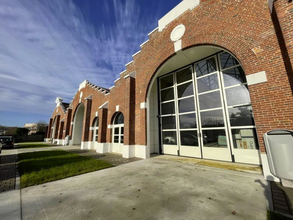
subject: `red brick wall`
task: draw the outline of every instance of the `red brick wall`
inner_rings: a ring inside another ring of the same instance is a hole
[[[99,112],[101,129],[100,142],[111,142],[111,129],[106,128],[112,123],[113,117],[116,113],[116,105],[119,105],[119,111],[123,113],[125,122],[125,144],[135,144],[146,145],[146,134],[147,130],[146,119],[147,109],[140,109],[140,103],[145,102],[150,82],[161,65],[174,55],[174,45],[170,38],[170,33],[177,25],[184,24],[186,31],[182,38],[182,50],[199,45],[213,45],[226,49],[237,57],[244,69],[246,76],[261,71],[266,71],[268,82],[249,86],[253,109],[261,150],[264,151],[262,135],[269,130],[279,128],[293,129],[292,113],[293,115],[292,92],[288,77],[288,69],[284,62],[279,42],[268,6],[267,0],[247,0],[237,1],[201,0],[200,5],[192,10],[188,10],[172,22],[161,32],[155,31],[149,37],[149,41],[142,46],[141,52],[135,55],[133,62],[128,65],[108,95],[97,90],[93,85],[87,84],[86,87],[77,92],[71,104],[72,114],[65,119],[73,121],[75,111],[79,104],[80,93],[83,92],[81,102],[85,104],[87,113],[86,117],[87,131],[96,116],[96,112]],[[280,25],[284,31],[284,37],[288,51],[288,55],[292,61],[292,10],[292,4],[284,0],[279,0],[275,3],[279,17],[280,14]],[[91,106],[87,106],[85,98],[92,95],[92,101]],[[99,107],[108,100],[108,109],[103,109],[102,113]],[[86,131],[82,140],[88,140],[93,137]],[[136,78],[123,78],[135,70]],[[72,136],[72,126],[70,126],[70,132]],[[287,27],[287,23],[291,25]]]
[[[269,10],[267,0],[263,0],[253,1],[249,0],[237,1],[222,1],[202,0],[199,6],[191,11],[189,10],[169,24],[162,32],[156,31],[150,35],[149,40],[141,49],[141,53],[137,54],[134,58],[134,62],[136,69],[136,115],[139,115],[139,122],[136,120],[136,130],[141,132],[136,133],[136,144],[146,144],[146,126],[145,124],[146,112],[140,109],[139,103],[146,101],[147,89],[150,81],[158,68],[170,57],[174,54],[174,46],[170,39],[170,33],[177,25],[182,24],[186,26],[186,31],[182,39],[182,47],[187,48],[198,45],[215,45],[226,49],[236,56],[240,61],[247,75],[262,71],[266,71],[268,82],[266,83],[249,86],[249,87],[261,150],[264,151],[264,148],[262,136],[266,131],[277,128],[292,128],[293,122],[290,116],[293,113],[292,96],[287,74]]]

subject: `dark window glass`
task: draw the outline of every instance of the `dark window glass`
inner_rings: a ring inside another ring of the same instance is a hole
[[[118,114],[115,118],[115,120],[114,124],[124,124],[124,117],[122,113],[121,112],[119,113]]]
[[[180,126],[181,129],[192,128],[196,128],[197,126],[196,120],[196,116],[195,113],[191,113],[193,114],[189,114],[181,115],[179,116]]]
[[[95,121],[95,127],[98,127],[99,125],[99,118],[97,117]]]
[[[227,53],[224,53],[220,54],[220,60],[222,69],[223,69],[234,66],[239,64],[238,62],[231,54]]]
[[[199,102],[200,108],[201,110],[208,109],[217,108],[222,106],[221,101],[220,93],[219,91],[215,91],[210,93],[199,95]]]
[[[121,134],[124,134],[124,127],[121,127]]]
[[[208,147],[223,148],[227,148],[228,146],[226,134],[224,129],[219,129],[221,130],[203,130],[202,133],[203,133],[202,135],[203,139],[204,147]]]
[[[205,60],[198,62],[200,63],[195,64],[195,69],[197,77],[203,76],[210,73],[214,72],[218,69],[216,67],[216,62],[214,58],[210,58],[210,59]]]
[[[124,143],[124,136],[120,136],[120,143]]]
[[[180,131],[180,133],[181,145],[186,146],[198,146],[198,142],[197,131]]]
[[[187,83],[186,83],[177,87],[178,94],[178,98],[183,98],[181,97],[189,96],[194,94],[193,91],[193,83],[192,81]]]
[[[250,103],[250,99],[249,92],[246,86],[244,85],[240,86],[239,86],[232,88],[230,88],[225,90],[226,92],[227,105],[230,106],[243,104]]]
[[[223,71],[224,83],[225,87],[231,86],[234,85],[241,84],[246,82],[246,79],[245,74],[241,66],[238,67],[229,69],[225,71]]]
[[[119,143],[119,136],[114,136],[114,143]]]
[[[257,142],[255,129],[232,129],[232,133],[233,141],[234,148],[241,149],[258,149],[258,142]]]
[[[245,106],[243,107],[238,107],[230,108],[228,109],[229,113],[229,117],[231,126],[243,126],[254,125],[254,122],[252,112],[252,107],[250,106]]]
[[[162,115],[170,114],[174,114],[175,113],[174,102],[167,102],[169,103],[165,103],[161,105],[162,113]]]
[[[118,128],[114,128],[114,134],[119,134],[119,128],[117,127]]]
[[[218,89],[219,87],[218,78],[218,74],[216,73],[199,79],[197,79],[197,83],[198,91],[199,93],[206,92],[212,90]]]
[[[201,112],[201,121],[202,127],[206,128],[209,127],[224,127],[224,121],[223,114],[222,110],[212,110],[214,111]]]
[[[168,89],[161,91],[161,100],[162,102],[174,99],[174,93],[173,88],[169,88],[171,89]]]
[[[95,133],[96,133],[97,136],[98,134],[98,130],[97,128]]]
[[[186,69],[181,70],[176,73],[177,81],[178,84],[192,79],[192,71],[190,67],[188,68],[184,68]]]
[[[178,101],[179,109],[179,113],[181,113],[195,111],[194,97],[189,98],[183,99]]]
[[[96,142],[98,142],[98,136],[96,136],[95,139]]]
[[[167,76],[160,79],[161,85],[161,89],[166,88],[172,86],[173,86],[173,74],[171,74]]]
[[[177,145],[177,142],[176,131],[164,131],[162,132],[163,144],[173,145]]]
[[[162,128],[165,129],[175,129],[176,127],[176,125],[175,116],[169,116],[165,117],[162,117]]]

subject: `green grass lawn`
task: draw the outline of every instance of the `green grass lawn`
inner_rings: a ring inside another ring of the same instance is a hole
[[[34,185],[36,185],[77,175],[98,170],[114,166],[106,161],[97,160],[89,157],[84,157],[77,154],[68,152],[61,150],[54,150],[52,151],[46,151],[25,153],[19,154],[18,170],[21,177],[20,180],[20,187],[22,188]]]
[[[25,143],[18,143],[17,146],[19,148],[36,148],[47,147],[51,147],[52,145],[46,143],[38,142],[29,142]]]

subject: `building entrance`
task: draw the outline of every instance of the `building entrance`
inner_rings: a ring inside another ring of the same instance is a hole
[[[256,135],[251,103],[247,84],[245,74],[240,64],[232,55],[227,52],[220,52],[175,71],[164,75],[158,78],[159,121],[160,145],[161,151],[166,154],[178,155],[235,162],[240,162],[254,164],[259,164],[258,145]]]

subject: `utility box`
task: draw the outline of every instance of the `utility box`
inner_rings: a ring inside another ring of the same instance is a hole
[[[268,161],[271,173],[277,177],[282,179],[293,180],[293,131],[289,130],[273,130],[264,134],[264,141],[266,148]]]

